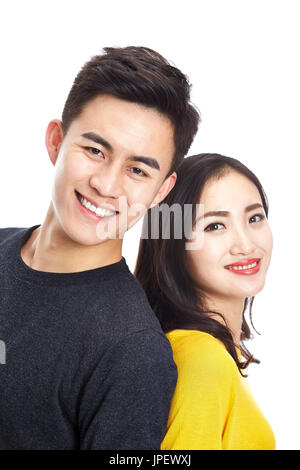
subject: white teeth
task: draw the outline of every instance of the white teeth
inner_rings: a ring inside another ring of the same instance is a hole
[[[97,216],[106,217],[114,215],[117,212],[113,211],[110,211],[103,208],[98,207],[98,208],[89,201],[84,198],[80,196],[80,203],[92,212],[96,214]]]
[[[229,269],[232,270],[245,270],[250,269],[254,267],[258,264],[258,261],[255,262],[246,266],[229,266]]]
[[[96,208],[95,211],[96,215],[101,216],[103,216],[104,210],[100,208]]]

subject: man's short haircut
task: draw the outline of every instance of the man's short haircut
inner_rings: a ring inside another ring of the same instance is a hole
[[[144,47],[136,47],[131,46],[123,48],[106,47],[103,54],[92,57],[82,68],[76,77],[65,104],[62,116],[62,127],[65,135],[72,121],[80,115],[85,105],[94,98],[103,94],[108,94],[121,99],[155,109],[169,118],[174,127],[174,137],[175,151],[171,168],[167,176],[178,168],[189,149],[197,130],[200,119],[198,111],[190,102],[190,85],[187,77],[178,69],[170,64],[167,60],[154,50]]]

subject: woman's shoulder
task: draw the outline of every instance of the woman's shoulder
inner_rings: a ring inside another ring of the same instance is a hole
[[[206,374],[220,376],[228,375],[232,376],[237,374],[238,370],[237,366],[233,358],[226,348],[222,341],[208,333],[197,330],[186,330],[178,329],[167,333],[166,335],[172,347],[174,359],[178,368],[184,368],[191,371],[195,369],[199,372],[202,371]]]
[[[176,329],[167,333],[166,335],[168,339],[174,348],[183,352],[200,351],[203,355],[207,353],[220,356],[231,357],[222,341],[210,334],[199,330],[194,330]]]

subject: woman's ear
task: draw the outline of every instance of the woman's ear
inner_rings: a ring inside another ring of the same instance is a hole
[[[49,122],[46,132],[45,141],[48,153],[51,161],[55,166],[59,151],[63,138],[62,124],[60,120],[54,119]]]

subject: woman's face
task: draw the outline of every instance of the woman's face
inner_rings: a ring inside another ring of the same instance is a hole
[[[204,216],[199,230],[203,230],[201,246],[194,250],[187,251],[188,260],[192,275],[207,296],[214,299],[243,298],[253,296],[263,289],[272,251],[272,234],[263,208],[261,199],[258,189],[248,178],[234,170],[230,171],[218,179],[213,177],[205,184],[199,203],[204,205]]]

